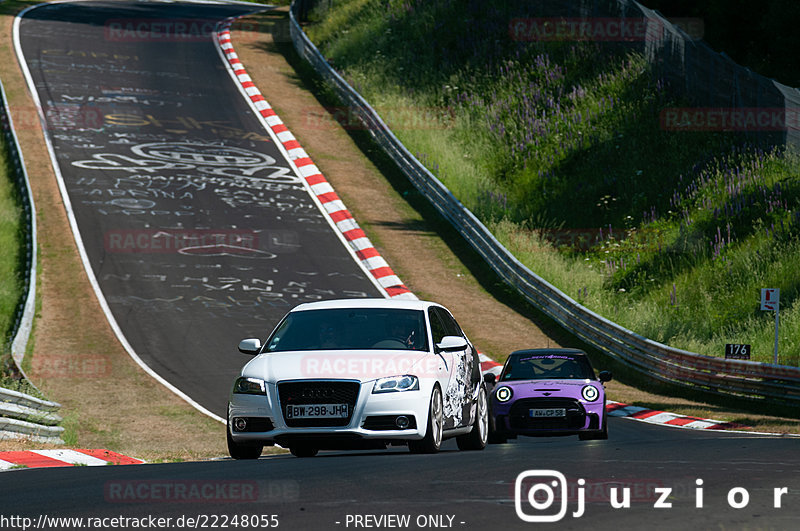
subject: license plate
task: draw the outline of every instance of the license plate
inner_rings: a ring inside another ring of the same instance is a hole
[[[330,418],[347,418],[349,414],[349,409],[348,404],[316,404],[312,405],[286,405],[286,419]]]
[[[566,408],[555,408],[553,409],[530,409],[529,412],[530,416],[536,418],[543,418],[562,417],[566,416]]]

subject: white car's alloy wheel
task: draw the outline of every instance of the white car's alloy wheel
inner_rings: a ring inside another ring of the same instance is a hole
[[[431,397],[426,434],[424,438],[418,441],[409,441],[409,448],[412,453],[435,453],[439,451],[441,445],[443,433],[443,401],[441,391],[439,387],[435,387]]]
[[[489,434],[489,418],[487,394],[485,389],[481,388],[478,393],[476,404],[476,409],[475,418],[472,425],[472,430],[467,434],[457,437],[457,443],[460,450],[480,450],[484,449],[487,443]]]
[[[443,429],[443,401],[441,392],[437,387],[433,394],[431,406],[431,413],[432,417],[431,428],[433,430],[432,435],[432,441],[437,450],[441,446]]]
[[[479,431],[480,440],[483,446],[485,446],[488,438],[488,424],[489,426],[488,408],[486,392],[483,388],[479,394],[478,403],[477,405],[478,409],[477,413],[478,417],[477,422],[477,427]]]

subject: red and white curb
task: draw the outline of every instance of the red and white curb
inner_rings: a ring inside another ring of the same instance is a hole
[[[266,129],[285,151],[287,159],[296,171],[297,175],[303,178],[333,224],[344,238],[360,262],[390,298],[416,299],[377,251],[322,173],[257,88],[241,63],[231,41],[230,28],[233,18],[224,22],[217,34],[218,43],[222,53],[232,70],[233,78],[237,81],[259,115]]]
[[[649,423],[677,427],[696,429],[717,430],[739,430],[748,429],[748,426],[741,424],[710,419],[705,419],[696,417],[679,415],[674,413],[648,409],[643,407],[629,405],[617,402],[608,401],[606,409],[609,416],[624,417],[633,419]]]
[[[55,449],[53,450],[11,451],[0,452],[0,471],[12,469],[75,466],[96,466],[142,464],[143,460],[133,458],[107,450],[99,449],[67,450]]]
[[[485,355],[485,354],[479,352],[479,357],[481,370],[482,374],[493,373],[497,379],[499,378],[503,365]]]

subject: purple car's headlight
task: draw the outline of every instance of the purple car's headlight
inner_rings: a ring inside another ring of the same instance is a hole
[[[588,402],[596,401],[599,397],[600,393],[596,386],[591,385],[586,385],[582,388],[581,392],[582,398]]]
[[[498,401],[502,402],[506,402],[512,398],[513,392],[511,388],[503,386],[498,388],[495,393]]]

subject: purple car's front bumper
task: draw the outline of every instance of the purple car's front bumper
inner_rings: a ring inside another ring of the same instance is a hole
[[[522,397],[504,402],[500,402],[493,395],[492,400],[492,412],[494,428],[497,432],[509,435],[527,435],[532,436],[569,435],[585,432],[602,431],[605,419],[605,401],[603,396],[590,404],[573,398],[561,397]],[[566,416],[548,417],[535,417],[531,415],[531,411],[536,409],[565,410]]]

